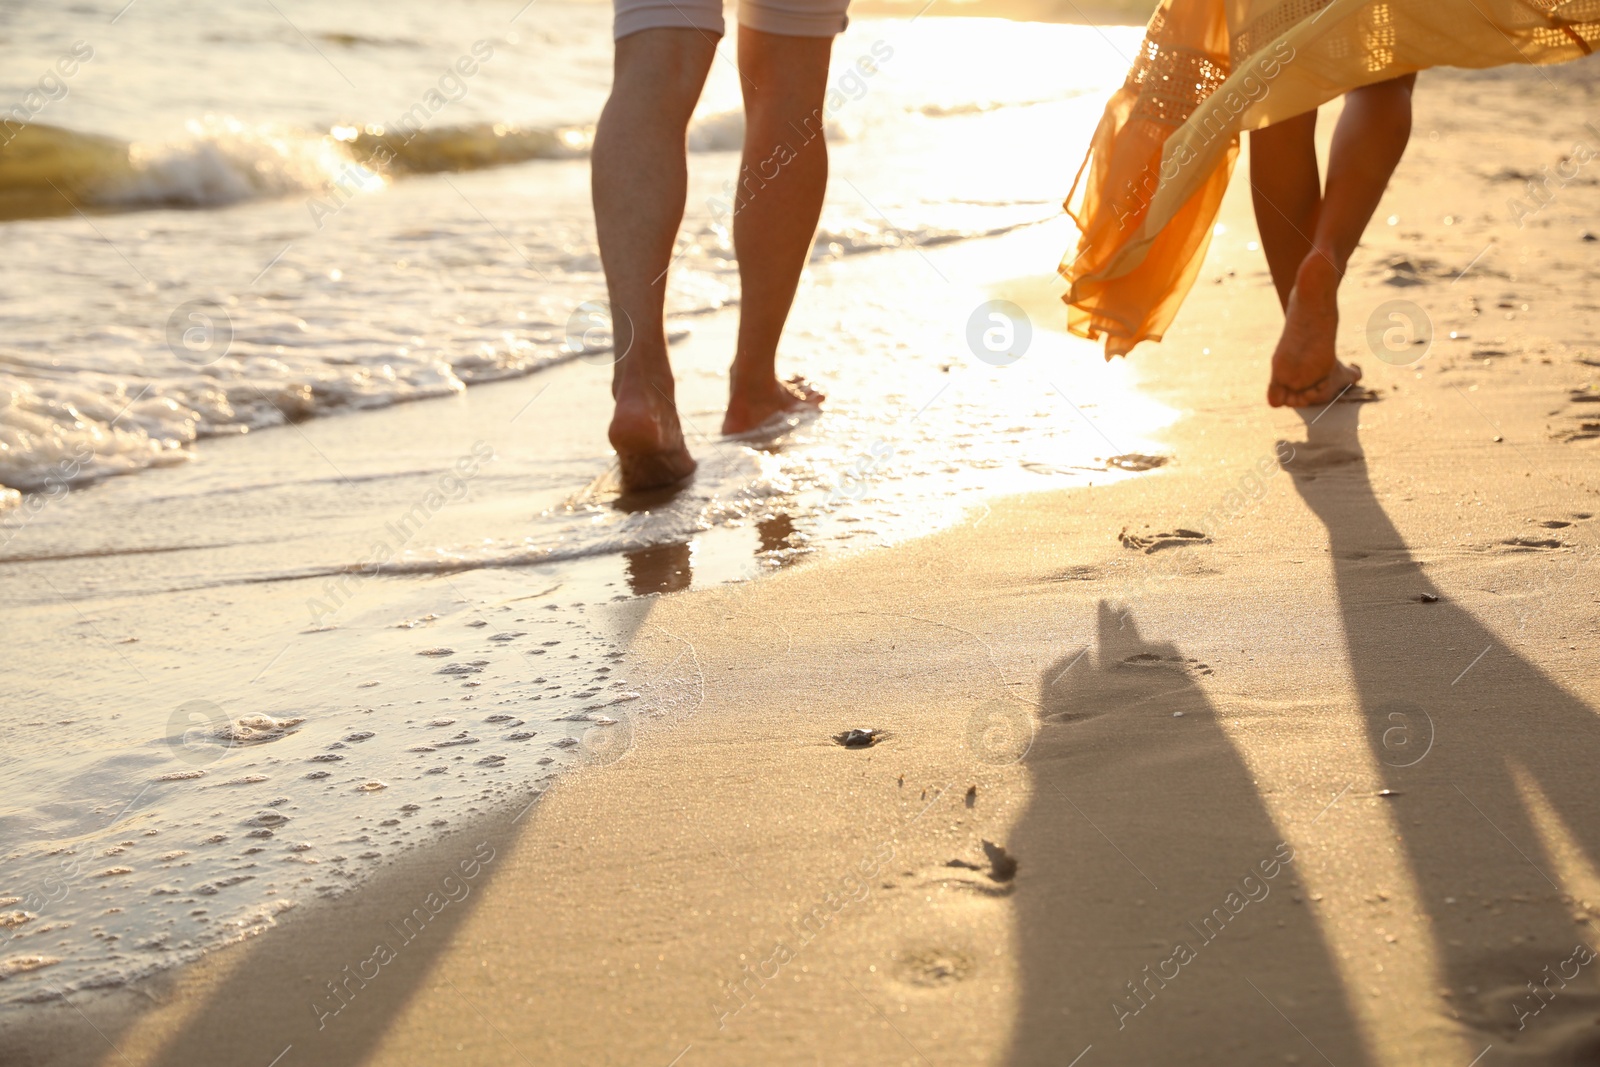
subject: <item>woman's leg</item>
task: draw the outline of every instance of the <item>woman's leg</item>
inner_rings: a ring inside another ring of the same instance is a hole
[[[1411,125],[1411,96],[1415,75],[1409,75],[1350,91],[1333,138],[1325,190],[1316,217],[1310,252],[1300,261],[1286,304],[1286,324],[1273,358],[1268,400],[1274,406],[1304,407],[1328,403],[1361,378],[1360,368],[1339,362],[1335,346],[1338,321],[1337,292],[1349,259],[1383,194],[1409,140]]]
[[[1314,140],[1317,113],[1312,111],[1250,133],[1250,172],[1255,213],[1264,253],[1282,306],[1286,308],[1299,265],[1311,251],[1322,191]]]

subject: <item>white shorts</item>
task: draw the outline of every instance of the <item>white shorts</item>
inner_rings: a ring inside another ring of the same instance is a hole
[[[846,29],[848,0],[738,0],[738,24],[762,32],[784,36],[832,37]],[[614,38],[618,39],[647,29],[666,28],[696,29],[721,37],[725,31],[721,0],[614,0]]]

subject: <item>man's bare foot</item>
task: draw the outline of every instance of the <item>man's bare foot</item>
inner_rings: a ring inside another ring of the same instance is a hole
[[[686,448],[679,420],[671,394],[652,383],[630,383],[616,386],[616,408],[607,435],[617,454],[623,492],[631,492],[661,488],[676,484],[695,472],[697,464]]]
[[[802,378],[796,376],[783,383],[774,379],[757,388],[736,386],[731,389],[729,403],[722,427],[722,433],[726,435],[745,433],[760,426],[779,413],[818,409],[826,398]]]
[[[1271,407],[1310,407],[1328,403],[1363,376],[1359,366],[1345,364],[1337,359],[1335,346],[1338,321],[1337,293],[1340,276],[1333,264],[1315,249],[1301,264],[1288,304],[1285,324],[1271,363],[1271,380],[1266,397]]]

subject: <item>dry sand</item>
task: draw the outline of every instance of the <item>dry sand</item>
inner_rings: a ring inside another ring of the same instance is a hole
[[[1585,171],[1519,230],[1505,202],[1587,134],[1580,74],[1425,75],[1413,147],[1347,284],[1341,349],[1364,364],[1380,400],[1294,415],[1261,402],[1278,313],[1254,239],[1245,182],[1236,180],[1203,278],[1168,341],[1134,356],[1151,391],[1189,414],[1169,432],[1170,466],[1112,486],[998,501],[960,527],[901,547],[803,567],[754,583],[633,602],[632,671],[685,679],[690,705],[640,720],[624,758],[569,776],[528,812],[490,819],[341,901],[302,910],[272,932],[157,982],[13,1018],[0,1037],[4,1063],[199,1064],[1055,1064],[1557,1064],[1600,1060],[1595,918],[1600,915],[1600,690],[1594,569],[1600,466],[1583,414],[1597,407],[1596,244],[1579,238],[1600,199]],[[1419,369],[1372,359],[1364,326],[1388,300],[1408,301],[1431,316],[1435,339]],[[996,288],[1032,300],[1037,322],[1059,322],[1036,281]],[[844,749],[830,735],[856,725],[888,731],[872,748]]]

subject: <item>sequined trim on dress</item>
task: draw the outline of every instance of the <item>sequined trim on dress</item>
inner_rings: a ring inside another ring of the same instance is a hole
[[[1530,11],[1547,20],[1550,25],[1526,30],[1533,44],[1545,48],[1558,49],[1576,45],[1585,56],[1593,52],[1592,42],[1600,39],[1600,19],[1595,0],[1518,0]],[[1244,60],[1300,22],[1317,17],[1333,0],[1287,0],[1283,4],[1254,20],[1232,37],[1231,52],[1234,68],[1242,66]],[[1369,71],[1383,71],[1392,63],[1395,38],[1393,15],[1388,3],[1369,4],[1361,13],[1360,33]],[[1346,54],[1353,50],[1353,42],[1346,38],[1335,38],[1326,44],[1336,54]]]
[[[1183,125],[1196,108],[1213,94],[1231,73],[1227,62],[1202,51],[1174,45],[1165,41],[1166,22],[1164,12],[1158,12],[1150,21],[1144,41],[1125,84],[1138,92],[1130,118],[1140,118],[1175,127]]]
[[[1258,51],[1292,26],[1317,15],[1330,4],[1333,0],[1288,0],[1278,7],[1258,17],[1232,37],[1231,49],[1234,66],[1239,66],[1244,59]]]
[[[1545,47],[1561,47],[1569,43],[1577,45],[1586,56],[1594,53],[1590,40],[1600,39],[1600,21],[1595,16],[1600,13],[1595,10],[1597,6],[1592,0],[1520,0],[1551,22],[1551,27],[1534,30],[1532,36],[1536,43]],[[1587,17],[1577,15],[1578,10],[1584,11]]]

